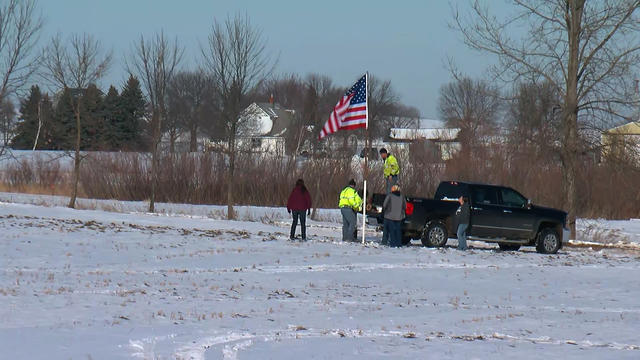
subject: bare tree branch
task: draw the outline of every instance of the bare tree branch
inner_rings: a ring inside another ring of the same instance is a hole
[[[207,44],[201,50],[206,69],[210,72],[214,81],[214,87],[216,94],[221,100],[221,114],[226,125],[227,137],[227,149],[229,153],[229,158],[227,210],[229,219],[234,219],[233,202],[233,179],[235,167],[236,143],[237,133],[247,116],[241,116],[241,112],[249,105],[250,94],[257,90],[273,71],[276,63],[268,54],[260,30],[252,26],[248,16],[237,15],[233,18],[229,18],[223,23],[215,21],[209,34]]]
[[[0,102],[7,96],[22,88],[37,68],[39,57],[33,54],[43,23],[42,16],[36,13],[37,0],[9,0],[0,6],[0,75],[1,79],[0,88]]]
[[[173,78],[184,53],[184,49],[178,45],[177,38],[172,42],[164,36],[164,31],[156,34],[150,39],[146,39],[141,35],[139,41],[134,44],[130,59],[124,61],[130,74],[135,74],[141,80],[151,106],[152,116],[151,122],[152,132],[152,165],[151,172],[152,182],[150,198],[149,211],[154,213],[157,184],[157,173],[159,165],[159,147],[162,137],[162,123],[167,114],[167,96],[169,84]]]
[[[102,47],[99,41],[87,34],[71,36],[67,44],[62,41],[62,36],[58,34],[44,51],[43,60],[45,77],[57,90],[64,90],[72,88],[78,90],[78,95],[69,96],[76,120],[76,136],[74,157],[73,184],[72,192],[68,207],[74,208],[78,190],[80,166],[83,157],[80,153],[82,128],[82,119],[81,98],[88,86],[92,85],[105,75],[111,63],[112,56],[110,51],[102,55]]]

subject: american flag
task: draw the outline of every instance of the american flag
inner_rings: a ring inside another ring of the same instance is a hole
[[[364,75],[347,91],[334,108],[328,121],[326,122],[319,135],[319,140],[326,136],[339,130],[347,130],[366,127],[367,119],[367,92],[366,75]]]

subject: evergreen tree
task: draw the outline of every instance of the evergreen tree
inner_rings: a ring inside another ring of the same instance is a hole
[[[144,96],[141,89],[140,83],[136,77],[131,75],[123,89],[120,96],[120,100],[122,115],[122,121],[120,126],[121,142],[121,147],[126,150],[140,150],[147,149],[148,142],[143,135],[145,112],[146,104]]]
[[[73,150],[75,146],[76,126],[75,115],[73,107],[73,97],[72,90],[66,87],[57,98],[53,119],[54,124],[52,134],[51,148],[57,150]]]
[[[40,109],[41,127],[40,132],[38,136],[37,148],[44,150],[52,150],[52,145],[54,126],[53,119],[54,113],[53,104],[48,94],[44,93],[42,96],[42,99],[40,103]]]
[[[30,90],[29,96],[21,101],[19,122],[16,128],[15,135],[10,143],[14,149],[32,149],[37,135],[38,139],[37,149],[49,149],[47,142],[51,136],[51,125],[52,105],[50,99],[46,94],[42,94],[38,86],[34,85]],[[40,124],[40,132],[38,136],[38,128]]]
[[[102,140],[105,146],[105,150],[114,151],[121,149],[124,136],[122,129],[123,127],[123,112],[121,106],[121,100],[117,90],[114,86],[110,86],[107,94],[104,100],[104,130],[102,136]]]
[[[34,85],[30,90],[29,96],[21,101],[20,110],[21,115],[19,119],[19,123],[16,130],[16,134],[12,141],[12,147],[15,149],[32,149],[33,147],[38,127],[38,106],[41,99],[42,95],[38,86]]]
[[[103,94],[94,84],[90,84],[85,90],[81,92],[81,103],[82,119],[83,123],[81,127],[82,132],[81,139],[81,150],[104,150],[106,146],[103,141],[103,137],[105,132]],[[75,124],[74,129],[75,132]]]

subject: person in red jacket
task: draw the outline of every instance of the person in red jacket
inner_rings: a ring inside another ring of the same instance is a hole
[[[306,214],[310,215],[310,210],[312,206],[311,196],[304,184],[303,179],[298,179],[295,186],[290,195],[287,202],[287,209],[289,213],[293,215],[293,222],[291,227],[290,236],[291,241],[295,239],[295,232],[299,218],[300,221],[302,241],[306,241]]]

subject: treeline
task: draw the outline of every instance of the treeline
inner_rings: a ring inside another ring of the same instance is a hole
[[[2,127],[7,136],[6,142],[13,149],[65,150],[74,150],[76,133],[76,116],[73,106],[79,100],[82,120],[81,135],[81,151],[149,151],[152,133],[148,98],[144,95],[137,77],[131,75],[119,93],[115,86],[110,86],[106,94],[92,83],[85,89],[65,88],[54,94],[48,94],[36,85],[32,86],[27,96],[20,100],[18,113],[10,102],[3,108],[6,115],[1,118],[6,120]],[[222,140],[227,138],[228,127],[223,117],[211,77],[203,71],[184,70],[177,73],[168,84],[162,135],[167,153],[202,151],[202,139]],[[284,135],[288,154],[294,153],[301,143],[306,143],[309,149],[314,150],[322,146],[317,137],[317,130],[323,125],[334,106],[346,89],[333,83],[330,77],[319,74],[282,74],[268,78],[250,97],[250,101],[265,103],[271,101],[285,109],[294,110],[294,121]],[[371,137],[382,138],[387,136],[391,127],[416,127],[420,114],[417,109],[403,104],[389,80],[380,81],[373,74],[370,78],[370,97]],[[344,138],[355,134],[352,132],[339,132],[332,137]]]
[[[90,85],[85,89],[64,88],[61,92],[52,95],[45,93],[36,85],[32,86],[28,96],[20,102],[20,120],[15,130],[15,136],[10,140],[11,147],[15,149],[68,150],[73,149],[76,139],[76,115],[72,105],[77,100],[82,111],[81,150],[90,151],[133,151],[146,150],[148,146],[148,130],[146,124],[146,103],[138,80],[131,76],[119,94],[117,89],[111,85],[106,95],[94,85]]]

